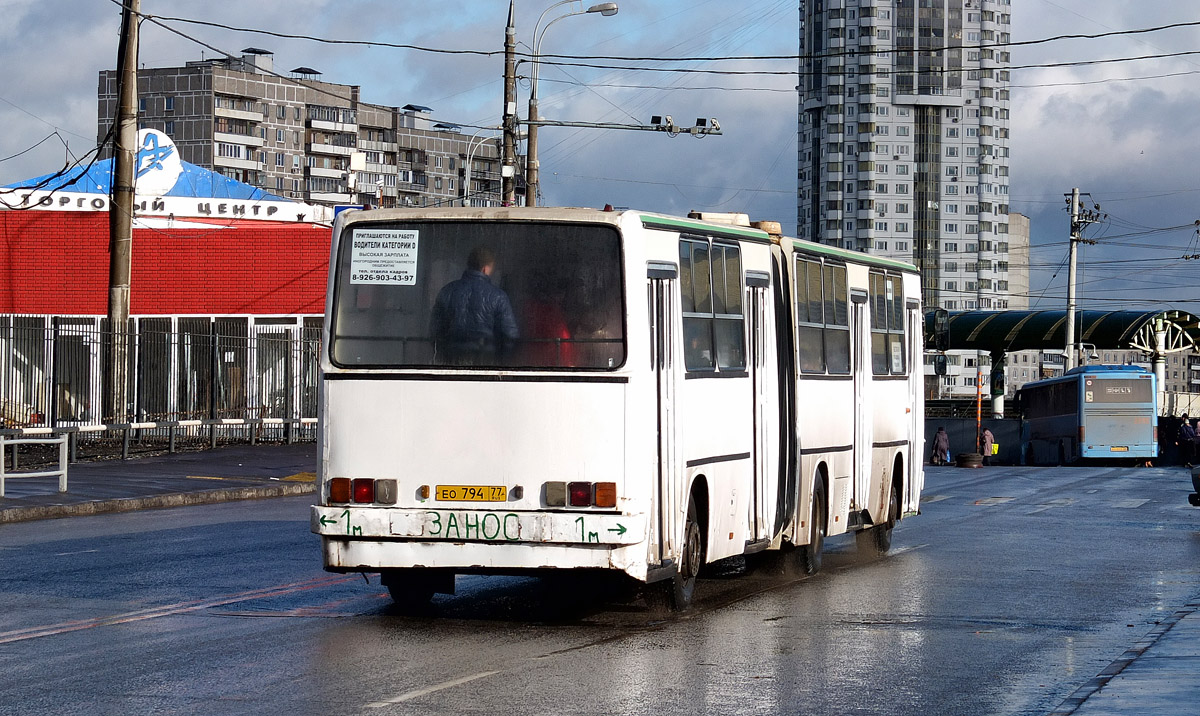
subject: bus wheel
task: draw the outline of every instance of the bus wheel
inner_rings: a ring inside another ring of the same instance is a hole
[[[453,593],[453,574],[434,573],[427,570],[413,568],[411,569],[394,569],[381,572],[381,581],[388,590],[393,602],[402,609],[416,609],[428,606],[434,594],[440,592]]]
[[[699,571],[704,559],[704,545],[694,500],[689,502],[684,532],[684,539],[677,570],[674,576],[663,581],[650,585],[646,591],[646,599],[653,610],[660,611],[684,611],[691,605]]]
[[[856,533],[856,543],[859,550],[868,554],[879,555],[885,553],[891,548],[893,528],[900,510],[897,486],[893,483],[890,492],[887,516],[883,523]]]
[[[826,507],[823,484],[819,479],[814,486],[812,505],[812,512],[810,516],[810,528],[809,543],[800,547],[797,551],[798,568],[805,574],[811,575],[816,573],[820,570],[822,563],[823,545],[827,530],[825,522],[826,518]]]

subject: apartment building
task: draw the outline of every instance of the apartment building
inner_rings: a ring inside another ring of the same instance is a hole
[[[798,235],[810,240],[913,262],[921,269],[924,306],[957,310],[1010,308],[1009,173],[1009,57],[1010,0],[800,0],[800,62]]]
[[[160,130],[172,138],[184,160],[281,196],[323,205],[358,204],[376,207],[421,206],[467,202],[475,207],[501,204],[499,144],[495,139],[466,133],[457,125],[432,121],[430,108],[412,104],[396,107],[363,102],[358,86],[323,82],[317,69],[297,66],[284,77],[275,72],[272,52],[247,47],[240,57],[187,62],[185,66],[139,70],[139,126]],[[100,71],[98,91],[98,137],[108,134],[117,103],[117,71]]]

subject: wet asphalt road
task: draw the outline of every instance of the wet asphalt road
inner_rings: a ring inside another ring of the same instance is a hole
[[[805,580],[781,575],[777,565],[729,565],[700,583],[697,607],[684,615],[664,617],[585,584],[511,578],[460,577],[458,595],[438,597],[430,614],[396,613],[376,579],[322,573],[316,538],[308,532],[306,496],[0,526],[0,714],[555,714],[831,713],[836,714],[1046,714],[1200,589],[1200,511],[1185,504],[1190,485],[1182,469],[930,468],[922,514],[899,525],[888,557],[858,561],[852,536],[832,539],[823,573]]]

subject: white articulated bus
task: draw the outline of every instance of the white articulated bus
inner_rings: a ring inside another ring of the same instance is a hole
[[[646,594],[679,610],[689,605],[698,573],[707,562],[767,550],[790,550],[805,572],[818,570],[825,537],[857,531],[861,549],[887,551],[895,521],[917,512],[923,479],[920,277],[912,265],[779,236],[736,220],[683,219],[636,211],[542,208],[446,209],[346,211],[335,222],[322,357],[320,502],[311,509],[311,529],[320,536],[326,570],[377,573],[397,601],[425,602],[438,592],[452,592],[456,573],[528,574],[556,570],[603,570],[653,585]],[[467,279],[485,282],[483,303],[460,302],[488,332],[468,342],[451,337],[456,286]]]

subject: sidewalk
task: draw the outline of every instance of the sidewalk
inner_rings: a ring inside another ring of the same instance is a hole
[[[1173,614],[1123,654],[1106,669],[1065,700],[1050,716],[1185,716],[1200,714],[1199,690],[1196,685],[1200,683],[1200,601],[1194,601]]]
[[[76,463],[69,466],[67,493],[58,493],[58,477],[40,478],[5,477],[5,497],[0,498],[0,524],[23,521],[136,510],[314,493],[319,448],[313,442],[289,445],[236,445],[198,452],[179,453],[140,458]]]

